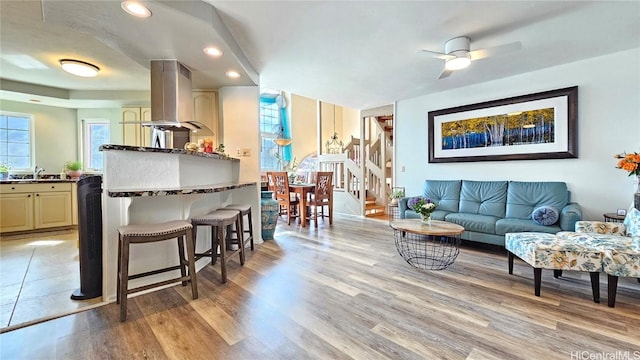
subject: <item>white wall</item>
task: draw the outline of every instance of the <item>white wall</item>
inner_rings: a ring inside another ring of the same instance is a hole
[[[572,200],[578,202],[582,207],[585,219],[602,220],[603,212],[614,212],[619,208],[628,208],[632,201],[634,189],[634,181],[625,171],[615,168],[616,161],[613,157],[615,153],[640,151],[640,49],[635,49],[618,53],[470,86],[445,92],[398,101],[394,124],[396,132],[396,162],[395,185],[407,187],[407,194],[419,194],[424,179],[518,180],[525,181],[565,181],[572,193]],[[428,164],[427,113],[430,111],[573,86],[578,85],[578,159],[569,159]],[[463,72],[451,76],[465,76]],[[474,71],[473,66],[465,71]]]
[[[44,169],[44,174],[59,174],[65,162],[79,160],[79,153],[77,141],[76,110],[28,103],[17,102],[5,100],[0,100],[0,109],[3,111],[30,114],[34,116],[34,121],[35,165]]]
[[[226,153],[233,157],[236,157],[236,148],[249,148],[250,152],[250,156],[246,157],[240,157],[240,181],[260,181],[260,154],[259,109],[259,87],[255,86],[230,86],[220,88],[218,92],[219,100],[219,115],[220,123],[222,127],[219,139],[221,143],[225,145]]]

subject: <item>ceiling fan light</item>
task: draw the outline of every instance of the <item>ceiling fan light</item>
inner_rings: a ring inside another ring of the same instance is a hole
[[[85,62],[77,60],[69,59],[59,59],[62,69],[74,75],[84,77],[94,77],[99,73],[100,68],[92,64]]]
[[[445,67],[448,70],[460,70],[465,68],[469,66],[471,62],[471,60],[468,54],[466,55],[468,56],[459,56],[452,59],[446,60]]]

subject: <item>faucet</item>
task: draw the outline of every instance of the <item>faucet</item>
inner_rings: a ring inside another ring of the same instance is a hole
[[[34,169],[33,178],[34,179],[38,179],[39,176],[41,172],[45,171],[44,170],[43,168],[38,168],[37,164]]]

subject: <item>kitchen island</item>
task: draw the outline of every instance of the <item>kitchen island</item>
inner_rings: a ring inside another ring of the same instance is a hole
[[[201,215],[233,203],[249,203],[254,210],[253,215],[254,237],[261,233],[259,205],[259,194],[257,182],[239,182],[240,160],[217,154],[194,152],[177,149],[167,149],[114,145],[104,145],[100,148],[104,155],[103,252],[103,301],[114,301],[116,292],[117,268],[118,227],[122,225],[155,223],[173,220],[186,220],[195,215]],[[162,268],[179,263],[173,242],[168,241],[148,245],[132,246],[130,254],[130,273],[134,274],[156,268]],[[135,287],[176,277],[178,270],[130,281],[130,286]],[[197,253],[210,248],[210,228],[198,229]],[[211,259],[203,258],[196,263],[197,271],[205,266]]]

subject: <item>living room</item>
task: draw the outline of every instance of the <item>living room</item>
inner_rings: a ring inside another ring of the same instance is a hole
[[[507,256],[501,250],[464,245],[455,265],[444,271],[424,272],[414,269],[398,256],[393,245],[393,232],[386,224],[354,216],[343,216],[332,227],[321,221],[318,229],[278,224],[275,241],[266,241],[249,254],[245,266],[230,261],[227,286],[219,283],[219,268],[208,266],[197,274],[201,297],[194,301],[188,288],[177,286],[129,298],[129,319],[121,324],[116,303],[1,334],[0,349],[3,358],[244,358],[456,358],[466,359],[539,358],[569,359],[612,354],[639,355],[640,285],[634,278],[621,279],[616,308],[592,302],[588,274],[570,273],[558,281],[545,272],[542,297],[534,297],[530,265],[516,262],[515,276],[507,274]],[[629,47],[559,64],[551,63],[556,53],[546,54],[549,61],[531,71],[496,76],[502,66],[508,72],[509,62],[529,63],[525,55],[483,59],[446,79],[436,80],[444,62],[424,56],[420,59],[421,81],[429,82],[430,90],[413,89],[389,101],[380,102],[378,84],[366,83],[370,95],[347,92],[333,83],[333,95],[321,92],[312,97],[358,110],[394,103],[394,185],[405,187],[407,195],[420,195],[424,179],[514,180],[519,181],[561,181],[567,184],[572,200],[581,205],[584,219],[602,220],[602,214],[630,208],[637,180],[616,168],[616,153],[640,151],[640,14],[622,28],[615,27],[616,20],[603,15],[602,24],[616,29],[621,37],[629,37]],[[524,160],[429,163],[428,112],[537,93],[574,86],[578,86],[577,158]],[[256,124],[258,86],[228,87],[220,91],[226,143],[229,149],[249,147],[259,153],[258,135],[245,131]],[[438,43],[466,32],[472,21],[462,22],[438,37]],[[241,158],[245,177],[256,178],[260,168],[253,158]],[[510,35],[480,45],[495,45],[523,39]],[[638,2],[621,2],[628,12],[638,14]],[[553,37],[557,29],[556,15],[545,12],[554,26],[546,37]],[[485,74],[473,81],[466,80],[476,69]],[[302,3],[285,3],[297,15]],[[592,40],[594,49],[606,43],[606,37]],[[310,95],[294,88],[278,87],[294,94]],[[529,22],[546,21],[539,12]],[[79,151],[60,148],[69,156]],[[572,44],[560,40],[570,53]],[[247,3],[235,9],[241,13]],[[79,121],[80,114],[68,116]],[[534,52],[545,52],[541,45]],[[288,34],[280,34],[284,43]]]

